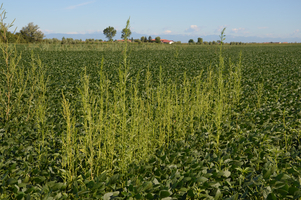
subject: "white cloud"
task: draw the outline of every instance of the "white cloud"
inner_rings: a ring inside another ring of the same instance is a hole
[[[71,10],[76,8],[82,6],[96,2],[94,1],[89,1],[91,2],[87,2],[75,5],[67,7],[66,9]]]
[[[218,26],[218,27],[215,31],[215,32],[220,33],[223,29],[227,27],[227,25],[220,25],[222,26]]]
[[[198,26],[196,25],[191,25],[190,28],[194,30],[198,30]]]
[[[241,34],[245,35],[251,32],[248,31],[244,28],[234,28],[230,30],[232,31],[230,32],[237,34]]]
[[[299,33],[299,29],[298,29],[293,32],[295,34]]]
[[[274,34],[270,33],[266,34],[267,37],[275,37]]]
[[[258,27],[258,29],[267,29],[269,27]]]
[[[165,30],[164,32],[165,34],[169,34],[173,31],[169,30]]]
[[[79,34],[79,32],[66,32],[66,34]]]
[[[232,31],[233,32],[235,33],[242,32],[246,29],[244,28],[233,28]]]
[[[201,28],[196,25],[191,25],[187,30],[186,28],[185,32],[196,32],[200,30],[200,29]]]

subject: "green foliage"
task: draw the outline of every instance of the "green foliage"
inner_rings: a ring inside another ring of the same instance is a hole
[[[0,38],[1,42],[12,42],[16,40],[16,36],[15,38],[14,33],[9,32],[8,29],[12,27],[15,20],[8,24],[3,21],[6,19],[6,12],[3,8],[3,4],[2,2],[0,9],[1,13],[0,14]]]
[[[111,26],[107,27],[107,28],[103,30],[103,34],[107,37],[105,38],[108,38],[109,41],[112,41],[113,37],[115,37],[117,31],[113,28],[115,27],[109,27]]]
[[[124,28],[121,33],[121,38],[124,39],[125,39],[126,34],[128,39],[129,38],[131,34],[131,30],[128,28],[129,29]]]
[[[141,40],[139,39],[134,39],[134,43],[135,42],[140,44],[141,42]]]
[[[7,39],[7,42],[11,43],[15,43],[19,42],[20,44],[20,40],[17,34],[11,33],[9,30],[6,35]],[[4,42],[4,39],[3,40]]]
[[[41,45],[17,45],[7,66],[5,58],[1,59],[1,72],[0,161],[0,198],[5,199],[265,199],[299,199],[301,186],[300,144],[301,130],[300,114],[301,72],[300,45],[275,46],[254,45],[246,46],[233,46],[223,45],[222,54],[218,46],[192,45],[168,45],[128,44],[92,45],[69,47],[55,43],[47,52]],[[8,85],[5,74],[14,74],[12,81],[12,111],[7,118],[5,105]],[[17,52],[23,52],[19,62],[13,62],[14,58],[19,59]]]
[[[193,39],[189,39],[188,44],[195,44],[194,40]]]
[[[199,44],[203,44],[203,38],[198,38],[197,44],[198,43]]]
[[[140,39],[141,42],[144,42],[145,41],[145,37],[143,35]]]
[[[224,37],[227,35],[224,35],[226,28],[225,26],[221,32],[220,39],[220,43],[223,44],[223,42],[226,38]],[[219,43],[219,42],[218,41],[218,43]]]
[[[23,27],[22,28],[20,31],[21,34],[25,40],[29,42],[33,42],[42,41],[45,36],[43,32],[39,30],[39,26],[38,25],[34,25],[33,22],[29,22],[27,26]]]
[[[246,45],[246,43],[238,42],[230,42],[230,45]]]
[[[58,44],[62,42],[60,40],[56,38],[51,38],[53,39],[44,39],[43,42],[47,44]]]
[[[155,42],[157,43],[161,43],[161,38],[159,36],[155,38]]]

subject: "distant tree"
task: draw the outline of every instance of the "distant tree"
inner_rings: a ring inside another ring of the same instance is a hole
[[[53,38],[51,39],[44,39],[43,41],[47,44],[54,44],[59,40],[57,38]]]
[[[126,33],[128,38],[129,38],[131,34],[131,30],[129,29],[124,28],[121,32],[122,33],[121,36],[122,39],[125,39]]]
[[[145,37],[143,36],[140,38],[141,42],[144,42]]]
[[[193,39],[191,39],[187,42],[190,44],[194,44],[195,43]]]
[[[52,39],[45,39],[42,41],[46,44],[52,44]]]
[[[20,38],[22,38],[23,42],[24,40],[26,44],[27,43],[31,42],[31,40],[30,36],[26,35],[21,29],[20,31],[20,35],[19,33]]]
[[[161,38],[159,36],[155,38],[155,42],[157,43],[161,43]]]
[[[103,33],[106,37],[107,39],[108,37],[109,41],[112,41],[112,38],[115,37],[117,31],[113,28],[115,27],[109,27],[111,26],[107,27],[107,28],[103,30]]]
[[[67,39],[67,44],[75,44],[74,39],[72,38],[67,38],[66,41]]]
[[[67,41],[65,37],[63,37],[61,41],[61,44],[67,44]]]
[[[144,42],[148,42],[147,36],[144,37]]]
[[[7,34],[7,40],[9,43],[13,43],[17,42],[18,38],[18,36],[13,33],[12,33],[8,31]]]
[[[24,39],[23,35],[19,32],[18,32],[16,33],[15,34],[16,39],[17,37],[17,42],[20,43],[27,43],[28,41]]]
[[[211,45],[212,45],[212,42],[210,40],[208,44]]]
[[[152,37],[150,35],[148,38],[148,42],[152,42]]]
[[[202,43],[204,43],[204,45],[208,45],[208,42],[206,41]]]
[[[141,42],[142,41],[138,39],[134,39],[134,42],[136,42],[140,44]]]
[[[132,41],[130,42],[134,42],[134,40],[132,36],[130,40]]]
[[[33,22],[30,22],[27,26],[23,27],[20,31],[21,35],[23,35],[23,36],[26,40],[30,40],[27,42],[31,42],[42,41],[45,36],[43,32],[40,29],[39,31],[39,27],[38,25],[34,25]]]
[[[60,40],[56,38],[51,39],[54,41],[52,42],[57,44],[60,43]]]
[[[216,45],[216,41],[212,41],[212,44],[215,45]]]
[[[217,40],[217,43],[220,44],[221,42],[221,40]]]
[[[201,44],[203,43],[203,38],[198,38],[198,42],[196,43]]]

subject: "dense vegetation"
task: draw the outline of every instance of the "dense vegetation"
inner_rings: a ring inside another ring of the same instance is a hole
[[[120,44],[67,46],[69,45],[20,45],[15,47],[2,45],[3,51],[12,53],[9,59],[6,53],[1,61],[0,90],[0,199],[181,199],[301,199],[301,141],[301,45],[279,45],[225,46],[221,52],[218,46],[183,45],[130,45],[126,48]]]

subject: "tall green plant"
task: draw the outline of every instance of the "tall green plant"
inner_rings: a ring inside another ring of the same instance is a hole
[[[13,26],[14,21],[8,24],[3,21],[6,19],[6,11],[2,7],[3,3],[0,8],[2,11],[0,14],[0,24],[1,34],[2,38],[1,39],[0,48],[2,52],[2,58],[5,64],[0,67],[0,76],[1,80],[0,91],[0,120],[8,122],[11,118],[11,115],[16,107],[16,106],[20,101],[26,87],[27,81],[24,75],[24,68],[20,67],[19,69],[19,63],[21,59],[21,54],[18,54],[15,44],[13,46],[8,43],[7,36],[8,29]]]
[[[75,122],[71,112],[70,105],[69,101],[66,99],[64,94],[62,92],[63,102],[62,100],[63,112],[63,117],[65,118],[66,122],[66,132],[67,133],[62,136],[62,140],[63,148],[62,148],[64,155],[63,153],[62,165],[66,170],[62,170],[65,181],[66,182],[71,182],[73,178],[76,174],[75,173],[76,168],[75,164],[77,163],[76,160],[76,155],[79,153],[76,141],[77,141],[77,139],[75,127]]]
[[[216,147],[217,151],[218,151],[220,140],[221,133],[222,129],[221,124],[222,126],[223,118],[222,120],[224,113],[225,109],[225,105],[227,96],[226,92],[227,88],[225,88],[224,81],[225,78],[223,74],[225,65],[224,62],[224,58],[222,54],[222,45],[225,38],[224,32],[226,28],[224,28],[221,32],[220,38],[221,42],[220,48],[219,61],[217,82],[217,88],[218,86],[217,93],[217,97],[215,105],[215,119],[214,119],[217,130],[217,133],[215,137],[216,139]]]

